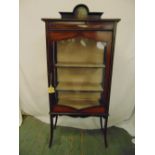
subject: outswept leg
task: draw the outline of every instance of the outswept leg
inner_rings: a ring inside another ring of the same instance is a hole
[[[50,135],[49,148],[51,147],[53,139],[53,128],[54,130],[53,123],[53,117],[54,116],[50,115]]]

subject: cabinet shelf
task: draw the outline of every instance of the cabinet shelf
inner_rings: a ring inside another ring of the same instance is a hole
[[[99,101],[87,100],[73,100],[69,99],[71,100],[60,100],[58,101],[58,105],[62,105],[70,107],[77,109],[82,109],[91,107],[98,106],[100,105]]]
[[[61,83],[61,82],[57,85],[56,90],[59,91],[82,91],[86,92],[84,91],[89,92],[102,92],[103,90],[102,86],[100,85],[102,84],[97,84],[83,83]]]
[[[55,64],[56,67],[63,68],[69,67],[72,68],[105,68],[105,65],[103,64],[84,64],[76,63],[78,64],[74,63],[59,63]]]

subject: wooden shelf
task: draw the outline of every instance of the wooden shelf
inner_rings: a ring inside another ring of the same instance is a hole
[[[82,109],[91,107],[98,106],[100,105],[99,101],[84,100],[59,100],[58,103],[58,105],[62,105],[70,107],[77,109]]]
[[[78,64],[72,63],[59,63],[55,64],[56,67],[60,67],[63,68],[67,67],[74,68],[105,68],[105,65],[103,64],[82,64],[76,63]]]
[[[80,91],[95,92],[101,92],[103,91],[103,87],[102,89],[101,84],[96,84],[82,83],[61,83],[61,82],[57,85],[56,90],[59,91]]]

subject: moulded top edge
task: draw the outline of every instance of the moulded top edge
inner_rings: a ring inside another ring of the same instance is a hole
[[[87,19],[83,20],[73,19],[60,19],[54,18],[56,19],[52,18],[41,18],[42,21],[46,22],[50,22],[54,21],[52,22],[57,21],[76,21],[74,22],[83,21],[96,22],[96,21],[99,22],[99,21],[106,22],[118,22],[122,19],[118,18],[108,19],[109,18],[105,19]]]

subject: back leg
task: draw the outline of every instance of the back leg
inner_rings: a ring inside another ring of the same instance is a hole
[[[102,130],[103,128],[102,116],[100,116],[100,124]]]
[[[56,115],[54,128],[55,130],[56,128],[58,117],[58,115]]]

